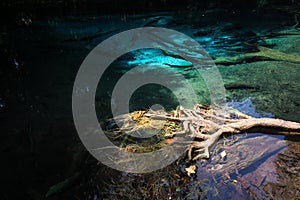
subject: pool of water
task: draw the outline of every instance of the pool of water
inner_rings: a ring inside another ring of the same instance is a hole
[[[197,171],[192,177],[187,176],[184,170],[189,164],[181,160],[161,170],[147,174],[136,174],[120,173],[99,163],[85,151],[74,125],[72,113],[72,97],[73,85],[78,71],[84,59],[94,47],[111,36],[133,28],[146,27],[164,27],[184,33],[198,42],[212,59],[240,55],[257,51],[254,45],[262,45],[289,54],[300,56],[300,35],[294,34],[268,38],[262,36],[272,32],[297,32],[289,21],[283,17],[279,23],[270,20],[270,16],[265,16],[260,21],[258,16],[242,19],[236,18],[202,23],[186,18],[186,13],[162,12],[156,13],[102,15],[98,14],[87,15],[47,16],[37,18],[23,17],[10,27],[0,28],[1,78],[0,104],[2,139],[1,143],[2,169],[2,181],[4,185],[0,194],[3,199],[43,199],[50,187],[70,177],[74,178],[70,185],[49,195],[49,199],[115,199],[119,198],[180,199],[289,199],[300,195],[299,158],[299,138],[257,134],[249,135],[245,134],[237,137],[221,138],[211,159],[207,161],[197,161]],[[223,102],[253,117],[271,117],[300,122],[300,80],[299,63],[276,60],[248,60],[237,64],[220,64],[216,66],[222,78],[225,94]],[[168,75],[174,72],[181,74],[193,89],[198,103],[211,104],[209,87],[199,72],[187,60],[157,48],[132,51],[115,60],[107,69],[100,79],[95,98],[95,106],[99,120],[102,125],[112,116],[112,111],[120,114],[125,112],[112,102],[111,98],[114,87],[120,78],[132,69],[137,68],[136,73],[143,74],[156,68],[138,68],[142,64],[156,64],[165,65],[165,70],[161,70],[158,74],[168,78],[166,81],[173,85],[177,94],[184,94],[187,90],[176,75]],[[139,88],[131,95],[129,111],[148,109],[154,104],[163,105],[168,112],[174,109],[180,104],[170,89],[153,84],[149,84]],[[223,149],[227,154],[227,160],[220,159],[220,153]],[[193,97],[184,95],[187,100]]]

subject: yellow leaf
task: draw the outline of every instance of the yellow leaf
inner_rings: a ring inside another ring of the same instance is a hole
[[[195,172],[196,166],[195,165],[191,165],[190,167],[184,169],[187,171],[187,175],[190,176],[191,176],[191,174],[197,173]]]
[[[179,174],[175,174],[176,179],[177,178],[181,178]]]
[[[131,116],[133,120],[136,120],[141,117],[147,112],[145,111],[136,111],[132,113],[131,112]]]

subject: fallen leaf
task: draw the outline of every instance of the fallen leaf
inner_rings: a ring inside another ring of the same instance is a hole
[[[190,167],[184,169],[187,171],[187,175],[190,176],[191,176],[191,174],[197,173],[195,172],[196,166],[195,165],[191,165]]]
[[[165,142],[167,144],[174,142],[173,141],[173,139],[165,139],[164,143]]]
[[[220,154],[221,158],[223,158],[227,155],[224,149]]]
[[[137,111],[133,113],[132,112],[131,116],[133,120],[136,120],[141,117],[147,112],[145,111]]]

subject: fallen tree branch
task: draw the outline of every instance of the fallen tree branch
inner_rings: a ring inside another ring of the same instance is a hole
[[[176,143],[176,139],[180,143],[180,138],[189,136],[195,138],[187,150],[187,155],[189,160],[195,160],[199,158],[209,158],[210,154],[210,148],[217,142],[221,135],[231,135],[245,133],[259,133],[259,132],[272,134],[289,135],[300,135],[300,123],[271,118],[254,118],[232,109],[227,109],[217,108],[213,109],[199,105],[195,105],[193,109],[187,109],[180,107],[174,112],[170,114],[164,114],[160,112],[153,111],[145,113],[140,117],[146,117],[152,120],[161,120],[176,121],[181,124],[181,130],[164,136],[168,138],[173,138]]]

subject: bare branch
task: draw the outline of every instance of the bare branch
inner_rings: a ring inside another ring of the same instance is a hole
[[[223,109],[217,106],[214,110],[209,107],[197,104],[191,109],[186,109],[182,107],[178,108],[170,114],[164,113],[157,111],[152,111],[144,114],[143,117],[147,117],[153,120],[162,120],[175,121],[181,123],[181,130],[170,134],[166,134],[165,137],[171,138],[175,136],[180,136],[175,138],[179,144],[181,136],[188,136],[194,139],[187,150],[187,155],[189,160],[194,160],[200,158],[209,158],[210,154],[210,148],[217,142],[221,135],[226,134],[239,134],[247,132],[248,133],[255,133],[259,132],[266,133],[288,135],[300,135],[300,123],[270,118],[254,118],[244,114],[236,110]],[[124,124],[124,129],[128,131],[127,123]],[[123,122],[127,122],[126,117]]]

